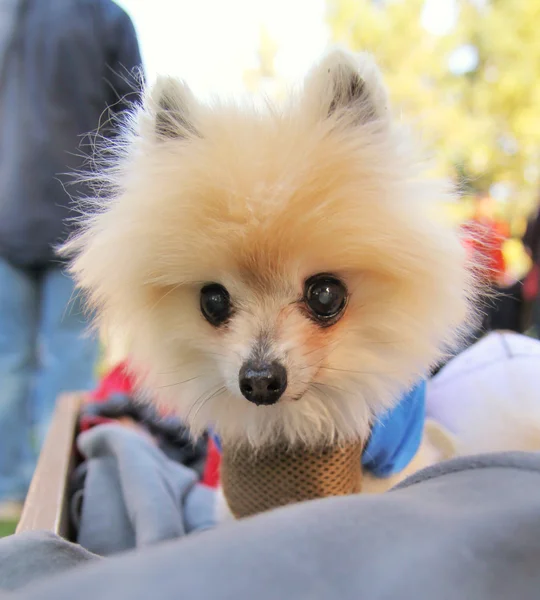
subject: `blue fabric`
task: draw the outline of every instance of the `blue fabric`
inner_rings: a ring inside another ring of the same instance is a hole
[[[82,314],[80,300],[75,294],[73,281],[58,267],[38,272],[18,269],[0,257],[0,501],[24,499],[40,447],[47,431],[58,394],[64,391],[93,389],[94,385],[94,369],[99,348],[96,338],[84,335],[87,323]]]
[[[413,389],[406,393],[395,407],[379,417],[372,427],[371,435],[362,457],[362,464],[365,470],[381,478],[387,477],[400,472],[407,466],[417,452],[422,439],[425,416],[425,405],[426,383],[423,379]],[[221,445],[218,436],[212,435],[214,441],[219,451],[221,451]]]
[[[421,442],[425,417],[425,404],[426,382],[422,380],[412,390],[405,394],[395,407],[378,418],[372,427],[371,435],[362,457],[362,464],[365,470],[379,477],[388,477],[401,471],[407,466],[417,452]]]

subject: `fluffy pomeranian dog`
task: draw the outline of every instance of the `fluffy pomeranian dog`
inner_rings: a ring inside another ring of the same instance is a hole
[[[370,57],[333,50],[315,66],[300,89],[284,105],[259,108],[220,100],[202,105],[183,82],[169,78],[160,79],[125,128],[119,143],[105,151],[114,158],[96,176],[97,197],[91,202],[80,231],[63,249],[75,257],[71,269],[97,315],[99,326],[121,331],[128,341],[131,360],[144,375],[143,385],[186,420],[195,435],[210,427],[227,443],[248,442],[255,448],[280,440],[312,446],[366,438],[375,417],[388,408],[455,344],[470,313],[473,282],[457,232],[442,218],[437,206],[449,195],[445,186],[423,174],[422,160],[408,133],[392,117],[380,72]]]

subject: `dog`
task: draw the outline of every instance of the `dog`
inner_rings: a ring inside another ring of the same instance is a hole
[[[181,416],[196,436],[209,427],[227,444],[248,443],[255,449],[283,440],[313,446],[368,438],[375,418],[395,405],[400,396],[458,343],[472,320],[475,280],[457,231],[440,216],[439,205],[453,195],[450,187],[426,173],[424,156],[410,131],[393,115],[380,71],[369,54],[354,55],[338,49],[327,52],[283,105],[241,105],[229,100],[198,101],[183,81],[161,77],[126,123],[116,145],[105,149],[107,163],[93,174],[97,195],[86,204],[79,231],[61,251],[72,258],[71,270],[102,328],[120,330],[128,342],[131,361],[142,375],[140,384]]]

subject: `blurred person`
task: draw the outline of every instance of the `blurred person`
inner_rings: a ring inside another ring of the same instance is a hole
[[[489,331],[496,330],[505,330],[521,332],[522,328],[521,318],[522,312],[522,281],[515,281],[511,276],[504,254],[504,245],[510,234],[508,224],[495,217],[495,202],[489,194],[483,193],[475,197],[474,212],[472,218],[463,225],[463,230],[471,252],[480,257],[481,263],[485,266],[488,279],[487,285],[493,294],[485,303],[482,308],[484,316],[480,329],[474,339]]]
[[[529,319],[533,332],[536,337],[540,337],[540,207],[534,216],[529,222],[526,232],[523,239],[523,242],[532,262],[532,266],[524,282],[524,297],[529,309]]]
[[[479,194],[474,200],[474,211],[471,219],[462,225],[464,232],[470,243],[471,251],[481,256],[481,262],[486,268],[492,287],[503,287],[506,267],[503,251],[503,242],[508,236],[508,228],[506,224],[494,218],[494,200],[487,194]]]
[[[62,391],[92,388],[99,341],[85,333],[87,324],[72,282],[55,254],[55,246],[65,240],[73,225],[72,197],[84,196],[90,193],[82,181],[69,186],[64,174],[84,169],[86,160],[80,146],[85,134],[99,129],[100,135],[113,135],[112,118],[136,99],[141,61],[135,30],[128,15],[111,0],[0,0],[0,518],[17,512],[25,496],[40,447],[48,427],[57,395]]]

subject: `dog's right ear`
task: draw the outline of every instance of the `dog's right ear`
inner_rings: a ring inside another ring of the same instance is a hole
[[[306,79],[305,86],[305,93],[306,99],[317,112],[317,118],[325,118],[334,116],[338,118],[344,118],[346,122],[354,126],[376,121],[383,124],[389,120],[389,101],[387,91],[380,72],[372,57],[366,53],[356,54],[336,49],[327,54],[312,70]]]
[[[151,117],[151,124],[153,136],[159,141],[191,138],[200,135],[195,124],[195,118],[197,106],[197,101],[188,86],[180,80],[170,77],[159,77],[151,90],[146,102],[147,111]]]

